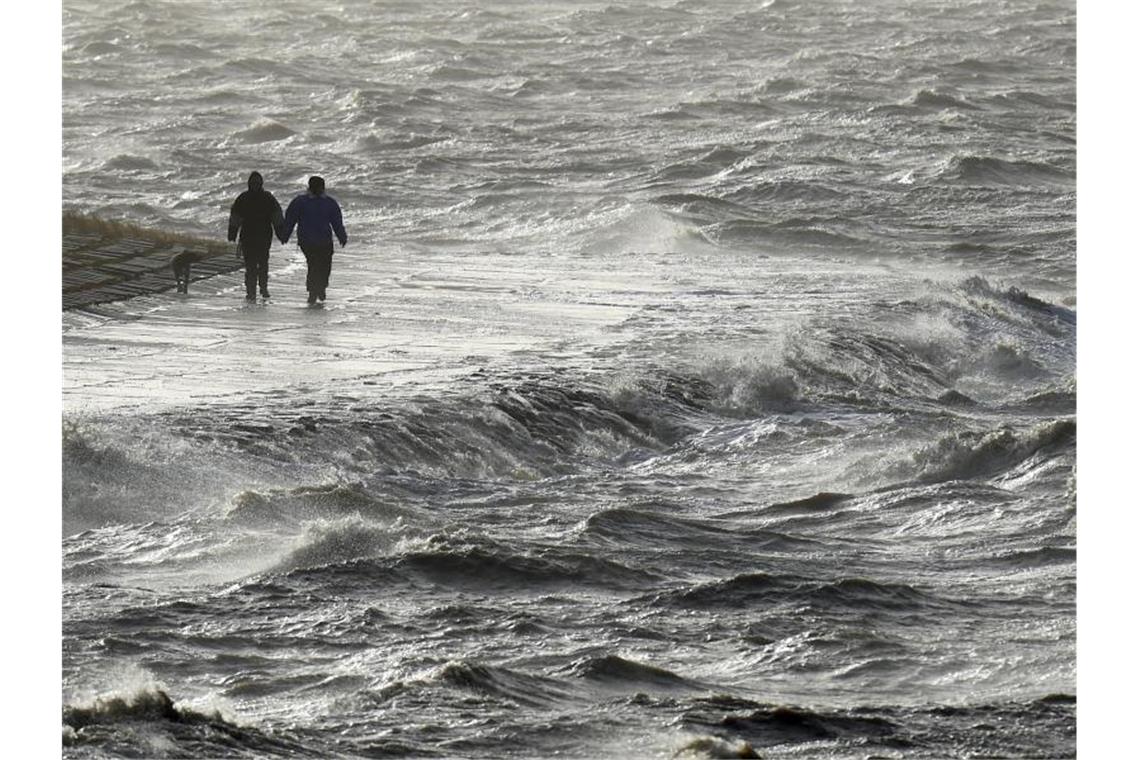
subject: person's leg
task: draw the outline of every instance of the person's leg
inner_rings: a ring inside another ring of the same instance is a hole
[[[267,285],[268,279],[269,244],[267,244],[264,249],[259,251],[257,264],[258,284],[261,296],[265,298],[269,298],[269,293]]]
[[[322,253],[323,255],[321,265],[319,285],[319,297],[321,301],[325,300],[326,292],[331,272],[331,264],[333,253],[333,248],[331,242]]]
[[[308,303],[315,303],[318,292],[315,286],[316,270],[318,266],[318,257],[312,246],[305,244],[301,244],[301,249],[306,259],[307,266],[306,277],[306,288],[309,294]]]
[[[257,250],[252,246],[246,244],[243,240],[242,247],[243,259],[245,267],[245,278],[246,300],[254,300],[256,297],[257,267]]]

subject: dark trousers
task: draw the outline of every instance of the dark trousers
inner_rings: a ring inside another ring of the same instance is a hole
[[[269,253],[271,241],[254,241],[242,240],[242,250],[245,267],[245,283],[247,296],[255,296],[258,286],[263,292],[267,290]]]
[[[321,294],[327,289],[331,268],[331,264],[333,253],[333,245],[331,241],[327,243],[317,243],[303,242],[299,245],[307,260],[307,269],[306,288],[311,293]]]

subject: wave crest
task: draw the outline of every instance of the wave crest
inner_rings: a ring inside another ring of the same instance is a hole
[[[1026,431],[1018,431],[1010,427],[984,433],[970,431],[956,433],[942,438],[935,443],[922,449],[914,455],[914,463],[919,471],[918,480],[928,483],[993,476],[1006,471],[1037,455],[1050,455],[1060,449],[1071,449],[1076,443],[1076,421],[1071,419],[1061,419],[1039,424]]]
[[[667,669],[614,655],[585,658],[577,661],[570,666],[570,671],[575,675],[589,680],[629,686],[651,686],[659,688],[671,688],[691,686],[689,681]]]
[[[989,156],[968,155],[952,158],[941,172],[942,178],[969,184],[972,183],[1027,186],[1040,185],[1060,185],[1071,186],[1075,179],[1073,172],[1057,168],[1042,162],[1022,160],[1010,160]]]
[[[308,527],[295,548],[277,565],[277,572],[301,569],[313,569],[381,555],[391,549],[401,538],[397,528],[396,532],[390,527],[371,524],[358,519],[348,519],[343,521],[314,523]]]
[[[155,170],[159,167],[149,158],[127,154],[119,154],[108,160],[103,165],[103,170],[134,171],[142,171]]]
[[[163,689],[151,685],[126,696],[111,695],[98,698],[86,705],[65,705],[63,709],[63,742],[65,746],[100,747],[116,756],[135,757],[153,757],[157,741],[172,749],[171,756],[203,757],[243,755],[257,756],[278,755],[311,755],[310,749],[277,731],[269,735],[255,728],[241,726],[223,717],[219,711],[201,712],[175,702]]]
[[[454,661],[446,664],[434,675],[434,680],[462,690],[505,699],[528,706],[545,706],[567,694],[558,682],[552,679],[520,672],[504,667],[464,661]]]
[[[960,98],[943,91],[935,91],[923,89],[918,92],[911,98],[910,103],[918,107],[937,109],[954,109],[977,110],[978,107]]]
[[[63,723],[77,730],[93,725],[131,721],[154,722],[165,721],[188,724],[195,723],[234,727],[221,716],[220,712],[202,713],[183,707],[176,707],[174,702],[161,688],[141,689],[128,697],[116,696],[99,697],[92,704],[84,706],[65,705],[63,711]]]
[[[284,125],[274,121],[262,121],[246,129],[237,132],[232,136],[238,141],[251,144],[257,144],[287,140],[297,133]]]

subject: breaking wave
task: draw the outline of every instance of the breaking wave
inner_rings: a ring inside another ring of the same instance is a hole
[[[302,743],[276,733],[270,734],[251,727],[241,726],[226,719],[218,711],[202,712],[177,704],[160,688],[147,688],[125,696],[112,695],[98,698],[89,704],[65,705],[63,709],[63,742],[65,747],[115,748],[115,754],[122,756],[153,757],[157,746],[177,747],[193,756],[295,756],[308,750]]]
[[[1018,431],[1010,427],[986,433],[967,431],[947,436],[914,454],[914,463],[918,470],[918,481],[929,482],[988,477],[1007,471],[1033,457],[1054,455],[1060,451],[1072,450],[1076,440],[1076,421],[1069,419],[1040,423],[1027,431]]]
[[[204,713],[183,707],[176,707],[173,701],[163,690],[155,688],[140,691],[128,696],[110,696],[97,698],[92,704],[79,706],[65,705],[63,711],[63,723],[77,730],[93,725],[133,721],[146,722],[167,722],[187,724],[201,724],[236,729],[235,725],[225,720],[219,712]]]
[[[356,398],[350,415],[336,404],[255,408],[217,404],[207,417],[175,410],[132,422],[129,431],[75,422],[64,431],[64,514],[83,517],[74,523],[86,528],[112,518],[131,522],[160,503],[168,513],[225,498],[228,519],[249,527],[357,516],[386,522],[419,514],[408,500],[440,497],[440,480],[457,493],[484,478],[528,482],[580,473],[584,467],[628,467],[658,456],[680,454],[690,459],[739,453],[746,440],[753,450],[807,438],[845,435],[843,426],[825,421],[838,410],[910,411],[946,417],[999,404],[1071,415],[1074,397],[1066,366],[1057,366],[1057,352],[1075,340],[1075,313],[1012,288],[1003,290],[975,277],[923,303],[898,303],[895,321],[812,324],[795,329],[763,355],[714,353],[674,366],[643,365],[636,373],[532,373],[518,378],[474,374],[464,392],[435,398]],[[947,432],[895,471],[875,468],[893,479],[915,477],[921,482],[993,476],[1048,448],[1075,440],[1075,423],[1062,419],[1031,432],[1013,430]],[[256,463],[269,482],[298,484],[266,490],[248,488],[224,497],[228,483],[249,482],[249,468]],[[213,475],[187,490],[184,475],[191,463],[206,465]],[[677,539],[696,526],[663,522],[650,528]],[[605,522],[633,514],[596,516],[586,527],[596,538],[605,538]],[[926,312],[916,324],[910,316],[921,306]],[[235,452],[246,465],[234,470]]]

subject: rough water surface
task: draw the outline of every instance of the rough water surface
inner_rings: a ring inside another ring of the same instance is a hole
[[[303,258],[293,244],[271,250],[270,300],[245,304],[240,271],[194,282],[188,295],[158,293],[63,314],[63,740],[65,757],[1062,757],[1075,755],[1075,8],[1071,2],[568,2],[343,2],[325,9],[298,2],[64,2],[64,208],[175,234],[223,238],[229,204],[255,168],[284,203],[318,173],[344,207],[350,245],[337,251],[326,305],[305,304]]]

